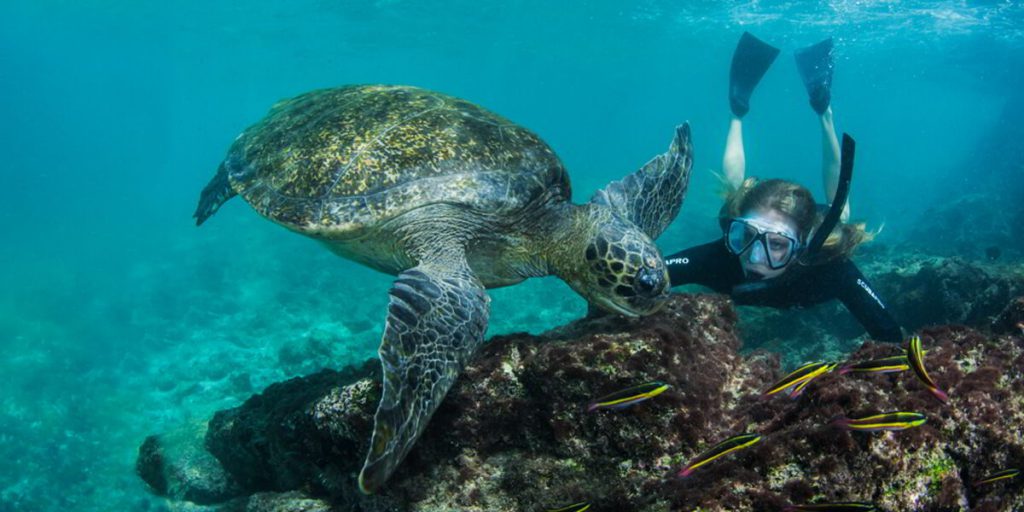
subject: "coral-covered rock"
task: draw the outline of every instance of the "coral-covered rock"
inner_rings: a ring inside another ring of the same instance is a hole
[[[240,407],[218,412],[210,422],[205,441],[206,448],[224,464],[244,487],[251,490],[280,491],[308,488],[321,495],[350,495],[356,492],[353,475],[367,446],[373,415],[379,396],[379,362],[369,361],[360,368],[348,368],[343,372],[325,371],[273,385],[248,400]]]
[[[161,436],[154,435],[147,437],[139,449],[139,455],[136,462],[136,471],[155,493],[175,499],[201,504],[213,504],[220,503],[243,494],[242,488],[235,480],[209,452],[203,449],[201,441],[206,430],[205,425],[187,425],[177,431]]]
[[[938,327],[922,331],[930,373],[951,398],[946,405],[934,398],[911,372],[881,375],[828,374],[812,382],[799,400],[760,394],[780,374],[779,357],[762,352],[741,356],[734,309],[724,297],[680,295],[661,313],[638,320],[609,317],[583,320],[542,336],[516,335],[494,337],[465,371],[406,460],[378,495],[359,495],[354,480],[363,460],[380,384],[372,362],[360,369],[323,373],[274,385],[239,407],[218,413],[210,425],[205,444],[252,496],[225,504],[223,511],[285,510],[279,505],[293,499],[297,510],[325,510],[390,511],[512,511],[549,509],[583,500],[593,503],[592,511],[741,510],[779,510],[787,503],[825,500],[872,501],[888,510],[1016,510],[1024,508],[1021,483],[1012,480],[974,489],[969,483],[999,469],[1024,466],[1024,394],[1024,341],[1018,335],[986,336],[967,327]],[[925,425],[900,432],[851,432],[832,426],[833,418],[913,410],[928,416]],[[661,380],[673,386],[661,395],[627,409],[586,412],[585,405],[594,397],[650,380]],[[719,441],[744,431],[762,434],[761,442],[701,467],[688,479],[675,476],[686,461]],[[866,343],[851,358],[866,359],[899,353],[900,346]]]
[[[220,508],[220,512],[335,512],[337,508],[332,508],[331,504],[324,500],[310,497],[300,492],[293,491],[284,493],[257,493],[231,502]]]

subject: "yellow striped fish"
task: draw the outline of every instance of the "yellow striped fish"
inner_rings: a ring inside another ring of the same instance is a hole
[[[836,503],[823,503],[799,505],[790,505],[784,508],[784,512],[807,511],[832,512],[866,512],[877,511],[878,509],[874,504],[862,502],[838,502]]]
[[[929,375],[924,365],[923,359],[924,355],[921,344],[921,338],[916,335],[911,338],[907,352],[908,361],[917,376],[924,384],[929,391],[938,399],[944,403],[948,401],[948,394],[939,388]]]
[[[567,506],[554,509],[548,509],[547,512],[583,512],[589,509],[592,505],[588,502],[579,502]]]
[[[901,355],[847,364],[838,370],[839,375],[843,375],[847,373],[888,373],[905,371],[911,368],[906,354]]]
[[[828,372],[835,367],[835,363],[819,362],[814,362],[803,365],[773,384],[763,393],[762,398],[764,398],[790,388],[794,389],[806,382]]]
[[[914,427],[920,426],[926,422],[926,417],[922,414],[914,412],[892,412],[855,419],[847,418],[840,418],[833,421],[832,424],[842,428],[853,430],[874,432],[875,431],[899,431]]]
[[[595,399],[587,405],[587,413],[600,409],[619,409],[631,406],[654,397],[662,393],[671,386],[661,381],[653,381],[632,387]]]
[[[991,483],[998,481],[1017,477],[1022,471],[1018,469],[1012,468],[1010,469],[1002,470],[987,476],[980,480],[973,482],[973,486],[978,486]]]
[[[747,433],[731,437],[717,444],[708,450],[700,454],[679,471],[677,475],[681,477],[688,477],[698,468],[729,453],[746,448],[755,444],[761,439],[761,435],[755,434]]]
[[[794,387],[789,394],[790,399],[796,399],[801,395],[808,384],[818,377],[831,371],[838,366],[838,363],[830,363],[827,368],[806,379],[798,385]]]

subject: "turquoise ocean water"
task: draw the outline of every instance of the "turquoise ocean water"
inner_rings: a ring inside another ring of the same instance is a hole
[[[1024,191],[1020,118],[1024,113],[1024,7],[1015,2],[917,1],[744,2],[724,1],[408,1],[170,2],[10,0],[0,3],[0,346],[0,510],[160,510],[132,470],[137,447],[145,435],[203,419],[280,379],[364,360],[376,353],[390,278],[333,256],[314,243],[264,221],[236,198],[199,230],[191,219],[197,197],[236,135],[279,100],[315,88],[354,83],[394,83],[426,87],[469,99],[532,129],[552,145],[569,168],[578,202],[668,147],[674,124],[692,122],[697,155],[690,192],[678,221],[659,241],[666,252],[716,237],[716,178],[728,122],[727,73],[733,46],[745,29],[784,50],[755,94],[745,124],[749,174],[797,179],[821,195],[819,130],[792,60],[792,50],[831,36],[837,41],[833,103],[837,128],[855,136],[860,146],[852,199],[854,217],[883,230],[876,243],[893,246],[914,241],[944,245],[944,227],[931,222],[928,210],[970,194],[1017,220]],[[558,280],[542,279],[495,291],[490,334],[548,329],[583,314],[586,304]],[[943,249],[976,258],[980,247],[1001,243],[1007,258],[1020,258],[1022,242],[1002,233],[968,244],[950,239]]]

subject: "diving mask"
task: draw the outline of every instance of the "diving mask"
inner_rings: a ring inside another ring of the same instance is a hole
[[[754,222],[750,219],[736,218],[731,221],[725,235],[726,246],[732,254],[739,255],[750,249],[752,259],[764,259],[770,269],[777,270],[786,267],[795,257],[800,246],[798,240],[791,235]],[[752,247],[757,242],[761,243],[759,247]]]

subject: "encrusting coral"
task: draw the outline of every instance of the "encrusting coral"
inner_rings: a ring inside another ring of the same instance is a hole
[[[974,488],[971,483],[999,470],[1024,465],[1024,342],[1019,333],[989,335],[967,327],[941,326],[921,330],[929,373],[951,397],[947,405],[937,401],[910,371],[887,374],[826,374],[811,382],[799,400],[760,394],[782,374],[778,356],[762,352],[740,355],[735,312],[727,298],[713,295],[676,295],[662,312],[639,320],[610,317],[584,319],[539,337],[525,334],[494,337],[485,345],[440,407],[419,442],[381,493],[367,497],[357,491],[355,480],[366,446],[380,384],[376,361],[340,372],[327,371],[274,385],[241,406],[218,413],[209,424],[204,444],[243,491],[221,505],[221,510],[498,511],[546,510],[580,501],[592,502],[592,511],[741,510],[781,510],[786,504],[825,501],[867,501],[887,510],[1022,510],[1024,495],[1016,478]],[[925,425],[898,432],[850,432],[830,425],[837,416],[859,417],[891,411],[914,411],[927,416]],[[586,412],[586,403],[598,396],[655,379],[672,385],[665,393],[628,409]],[[700,467],[685,479],[675,475],[688,460],[726,437],[745,432],[762,434],[758,443]],[[186,461],[140,456],[140,474],[155,487],[163,474],[179,472]],[[905,347],[867,342],[848,359],[866,360],[899,354]]]

